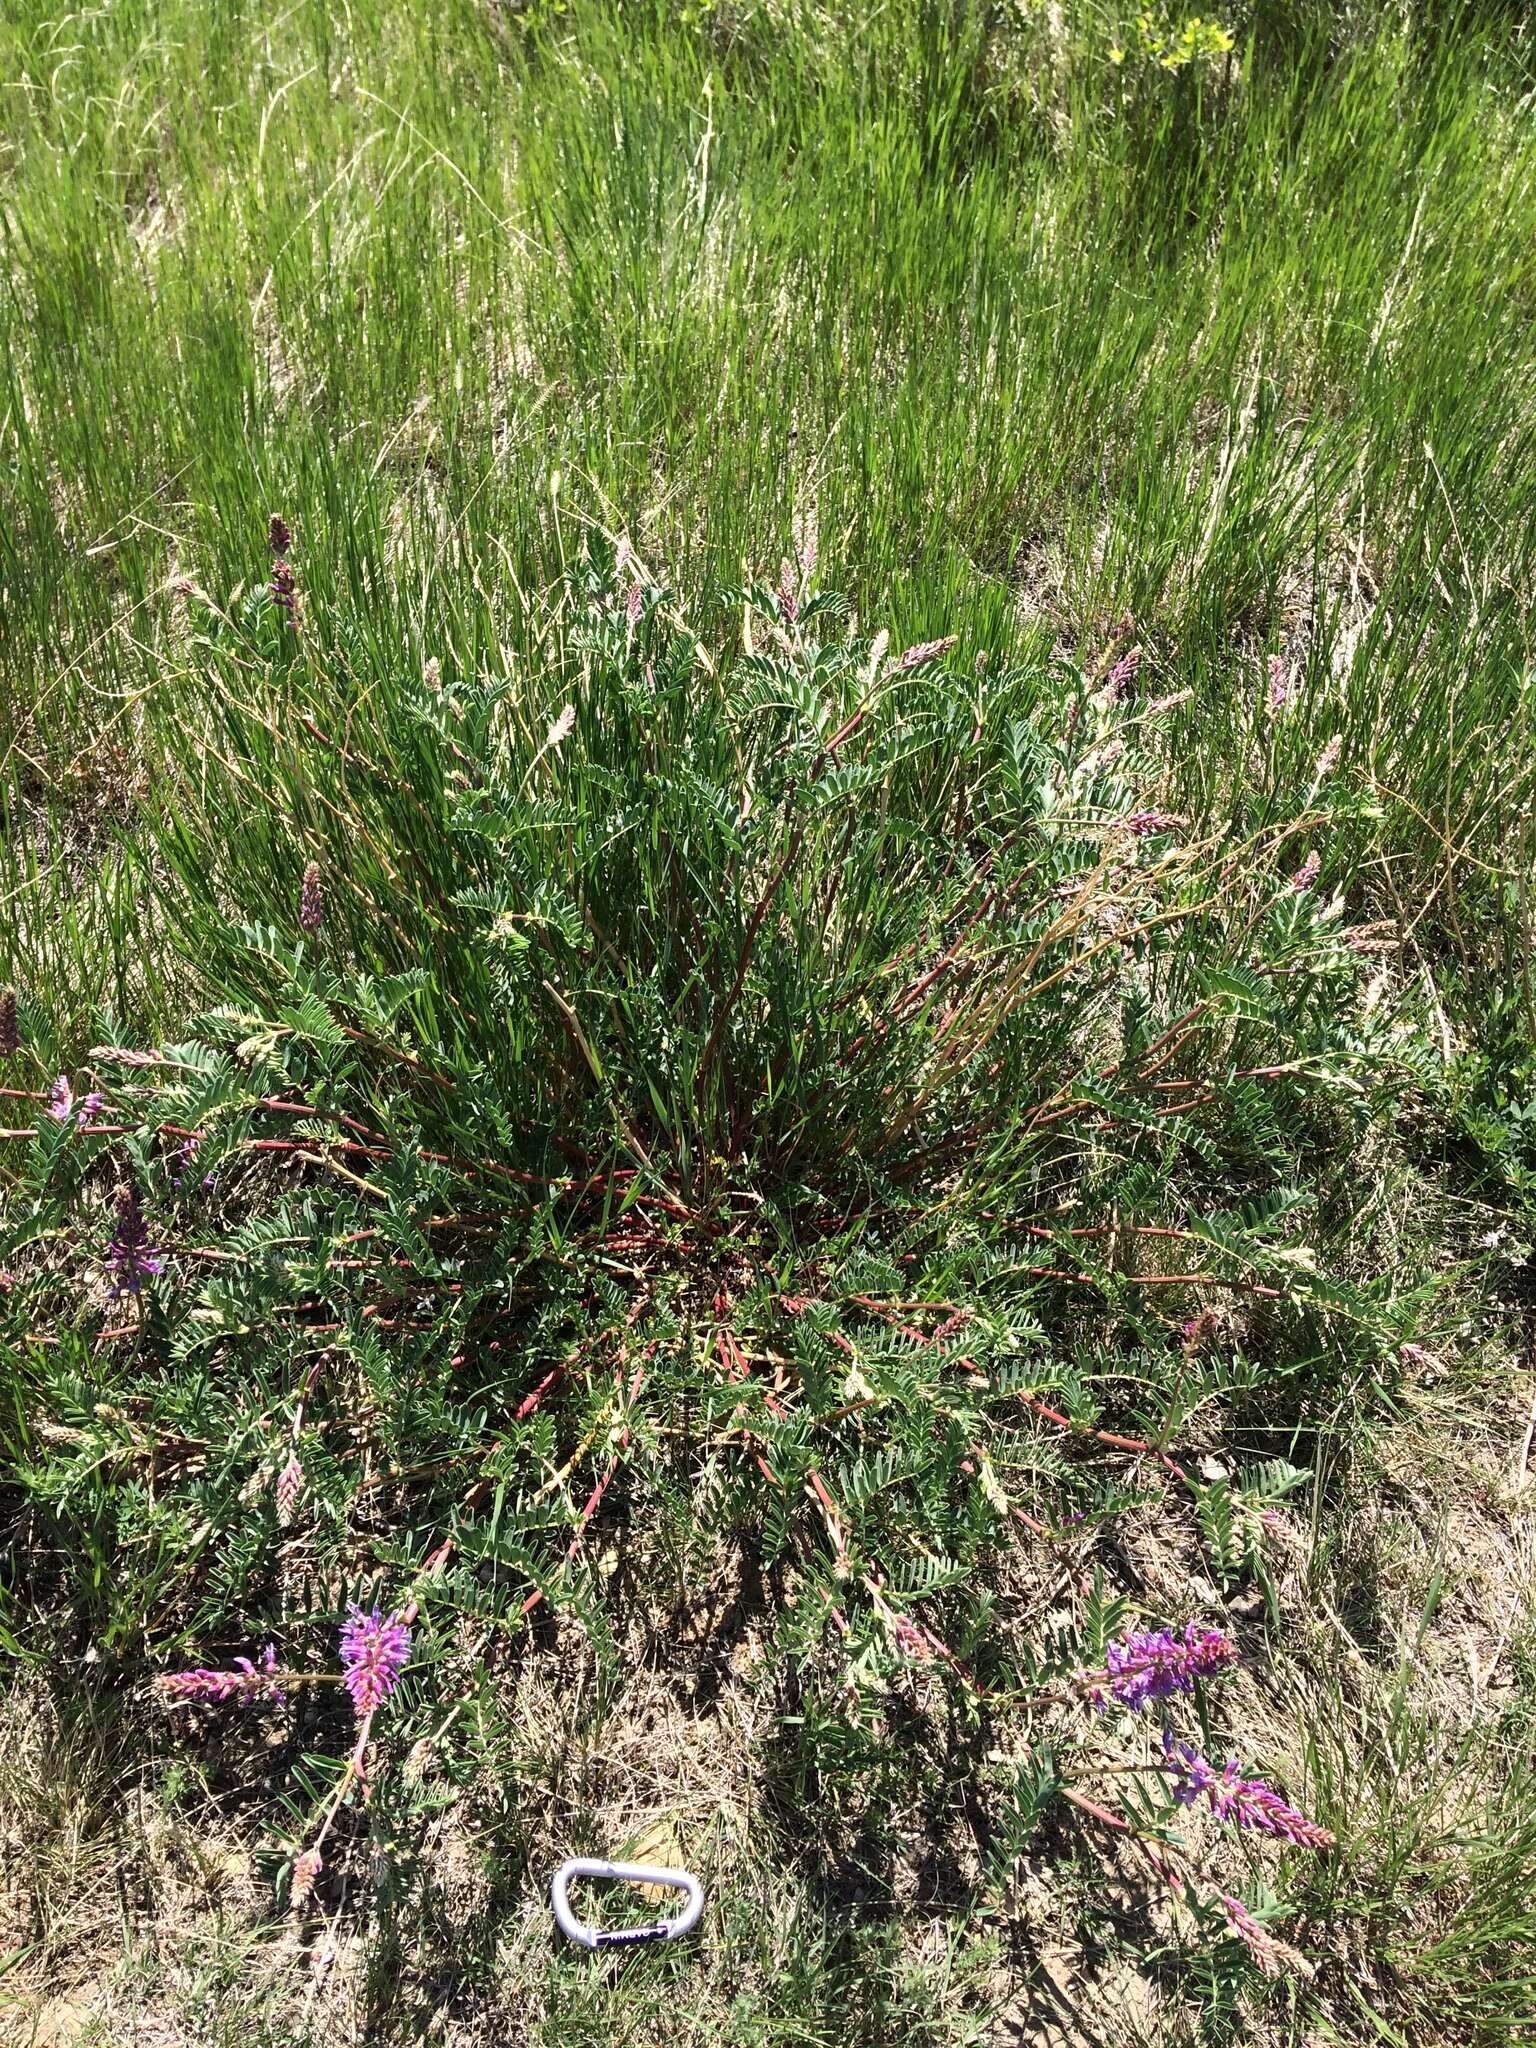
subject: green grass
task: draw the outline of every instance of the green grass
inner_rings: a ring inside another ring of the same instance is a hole
[[[116,5],[69,17],[19,3],[2,26],[0,935],[24,1044],[4,1068],[5,1646],[18,1665],[0,1801],[24,1871],[1,1989],[64,1986],[63,2038],[473,2038],[932,2042],[1057,2038],[1515,2042],[1535,2024],[1524,1360],[1533,1176],[1531,545],[1536,179],[1526,31],[1500,8],[1260,7],[1225,57],[1164,71],[1138,48],[1129,7],[769,5]],[[1271,1773],[1339,1842],[1282,1854],[1171,1805],[1142,1724],[1059,1696],[1129,1619],[1229,1625],[1244,1667],[1181,1708],[1180,1731]],[[277,1645],[289,1668],[330,1671],[347,1600],[420,1601],[411,1673],[378,1727],[367,1805],[344,1770],[350,1718],[323,1684],[270,1711],[158,1714],[152,1676]],[[704,1940],[609,1971],[556,1947],[540,1900],[560,1855],[661,1844],[708,1875]],[[107,1300],[102,1261],[121,1184],[135,1187],[168,1270],[140,1299]],[[1239,1891],[1296,1954],[1266,1978],[1211,1902]],[[97,1131],[42,1114],[58,1072],[106,1097]],[[325,1879],[307,1911],[285,1908],[295,1855],[325,1825]],[[270,516],[290,523],[295,617],[268,594]],[[297,920],[309,862],[325,895],[318,932]],[[291,1517],[273,1494],[291,1452],[304,1472]]]

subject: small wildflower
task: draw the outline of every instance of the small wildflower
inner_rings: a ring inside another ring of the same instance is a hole
[[[319,931],[324,915],[324,895],[319,864],[312,859],[306,866],[303,873],[298,919],[301,930],[311,935]]]
[[[441,693],[441,659],[434,655],[428,658],[424,666],[423,679],[425,687],[434,693]]]
[[[67,1076],[59,1075],[52,1085],[47,1113],[55,1122],[67,1123],[72,1116],[74,1105],[73,1091]]]
[[[640,623],[644,605],[643,586],[637,582],[632,584],[626,597],[625,612],[627,626],[632,629]]]
[[[290,1905],[296,1910],[301,1909],[309,1900],[323,1866],[323,1859],[318,1848],[312,1847],[302,1852],[294,1863],[290,1881],[289,1898]]]
[[[77,1127],[82,1130],[88,1130],[100,1117],[105,1106],[105,1100],[102,1092],[93,1090],[89,1092],[80,1104],[76,1115]]]
[[[1192,1692],[1197,1679],[1213,1675],[1233,1664],[1237,1653],[1228,1636],[1190,1621],[1179,1636],[1169,1629],[1132,1633],[1106,1647],[1104,1679],[1112,1696],[1122,1705],[1137,1711],[1149,1703]]]
[[[1105,679],[1105,691],[1111,698],[1122,699],[1130,694],[1136,683],[1141,656],[1140,646],[1132,646],[1110,669]]]
[[[294,571],[287,561],[280,559],[274,562],[269,587],[269,593],[273,604],[286,612],[291,623],[295,621],[297,608],[296,581]]]
[[[896,660],[895,667],[897,673],[906,673],[945,654],[957,644],[958,635],[950,634],[931,641],[916,644],[906,649]]]
[[[781,618],[786,624],[793,625],[799,617],[799,602],[795,584],[794,570],[788,559],[781,561],[777,596]]]
[[[7,986],[0,993],[0,1057],[14,1056],[20,1049],[17,994],[15,988]]]
[[[394,1612],[384,1618],[376,1604],[370,1614],[353,1605],[340,1639],[344,1681],[359,1720],[373,1711],[392,1694],[410,1653],[411,1630]]]
[[[1333,1845],[1334,1836],[1283,1800],[1263,1779],[1244,1779],[1234,1757],[1219,1774],[1192,1745],[1176,1740],[1165,1728],[1163,1739],[1165,1758],[1174,1779],[1173,1795],[1177,1804],[1188,1806],[1203,1796],[1219,1819],[1300,1845],[1322,1849]]]
[[[304,1487],[305,1473],[296,1449],[291,1454],[278,1476],[275,1486],[275,1505],[279,1525],[286,1528],[292,1523]]]
[[[631,542],[627,535],[621,537],[616,546],[614,560],[614,575],[621,575],[634,558],[634,550]]]
[[[279,514],[274,513],[269,519],[268,538],[269,550],[275,558],[285,557],[292,543],[292,532],[285,519]]]
[[[1284,707],[1289,697],[1289,675],[1282,656],[1277,653],[1270,655],[1268,663],[1268,704],[1271,717],[1276,716]]]
[[[247,1658],[235,1658],[235,1669],[223,1670],[200,1668],[161,1675],[155,1682],[165,1704],[216,1703],[237,1697],[247,1705],[263,1698],[280,1702],[283,1696],[274,1646],[266,1645],[259,1666]]]
[[[164,1259],[149,1243],[149,1229],[136,1192],[130,1185],[119,1189],[116,1200],[116,1220],[106,1257],[106,1266],[110,1281],[107,1298],[113,1302],[129,1294],[137,1297],[141,1292],[144,1280],[164,1271]]]
[[[1315,771],[1316,779],[1320,781],[1332,773],[1338,764],[1342,749],[1342,735],[1336,733],[1327,743],[1319,755]]]
[[[1303,862],[1293,875],[1291,885],[1294,891],[1301,893],[1310,889],[1317,879],[1321,866],[1320,854],[1313,848],[1307,855]]]

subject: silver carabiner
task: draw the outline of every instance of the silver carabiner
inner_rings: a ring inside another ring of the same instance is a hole
[[[688,1872],[654,1865],[576,1858],[562,1864],[553,1878],[550,1898],[557,1923],[568,1938],[590,1950],[613,1946],[675,1940],[692,1930],[701,1916],[705,1896],[698,1880]],[[686,1893],[686,1904],[678,1917],[641,1927],[606,1930],[593,1929],[576,1917],[567,1894],[570,1881],[581,1876],[668,1887]]]

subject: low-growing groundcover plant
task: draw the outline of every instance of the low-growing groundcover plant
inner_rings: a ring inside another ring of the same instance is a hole
[[[1165,702],[1147,692],[1135,661],[1008,663],[950,637],[899,649],[819,585],[813,548],[735,595],[736,635],[712,650],[629,545],[589,532],[548,613],[540,668],[464,674],[438,657],[343,732],[321,722],[341,622],[305,606],[300,546],[278,518],[286,573],[233,612],[194,597],[200,694],[215,716],[195,777],[164,787],[158,900],[212,1000],[179,1043],[124,1044],[108,1019],[83,1071],[47,1079],[18,1004],[5,1254],[19,1490],[33,1570],[11,1584],[13,1642],[57,1627],[60,1600],[123,1713],[159,1694],[177,1742],[213,1743],[236,1778],[271,1758],[251,1821],[278,1904],[303,1917],[430,1882],[432,1816],[499,1771],[502,1846],[535,1902],[544,1883],[508,1700],[573,1631],[600,1687],[622,1686],[634,1620],[733,1581],[755,1691],[781,1730],[767,1763],[774,1801],[867,1842],[883,1811],[965,1782],[964,1915],[984,1927],[1068,1819],[1130,1858],[1221,2007],[1266,1977],[1295,1999],[1331,1953],[1327,1926],[1284,1904],[1296,1861],[1335,1855],[1327,1783],[1299,1752],[1250,1774],[1223,1733],[1222,1678],[1240,1669],[1268,1687],[1293,1517],[1320,1485],[1347,1484],[1347,1420],[1390,1398],[1428,1299],[1346,1247],[1356,1168],[1406,1088],[1435,1085],[1431,1049],[1364,999],[1376,945],[1328,883],[1324,856],[1360,799],[1325,747],[1287,817],[1201,833],[1170,808]],[[1124,1546],[1133,1528],[1169,1563],[1160,1589]]]

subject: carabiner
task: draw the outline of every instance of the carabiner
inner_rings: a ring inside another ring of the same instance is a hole
[[[550,1898],[557,1923],[568,1938],[590,1950],[613,1946],[675,1940],[693,1929],[702,1914],[704,1898],[700,1882],[688,1872],[648,1864],[613,1862],[598,1859],[578,1858],[565,1861],[554,1875]],[[609,1930],[593,1929],[577,1918],[567,1896],[570,1881],[581,1876],[663,1886],[685,1892],[687,1902],[678,1917],[641,1927]]]

